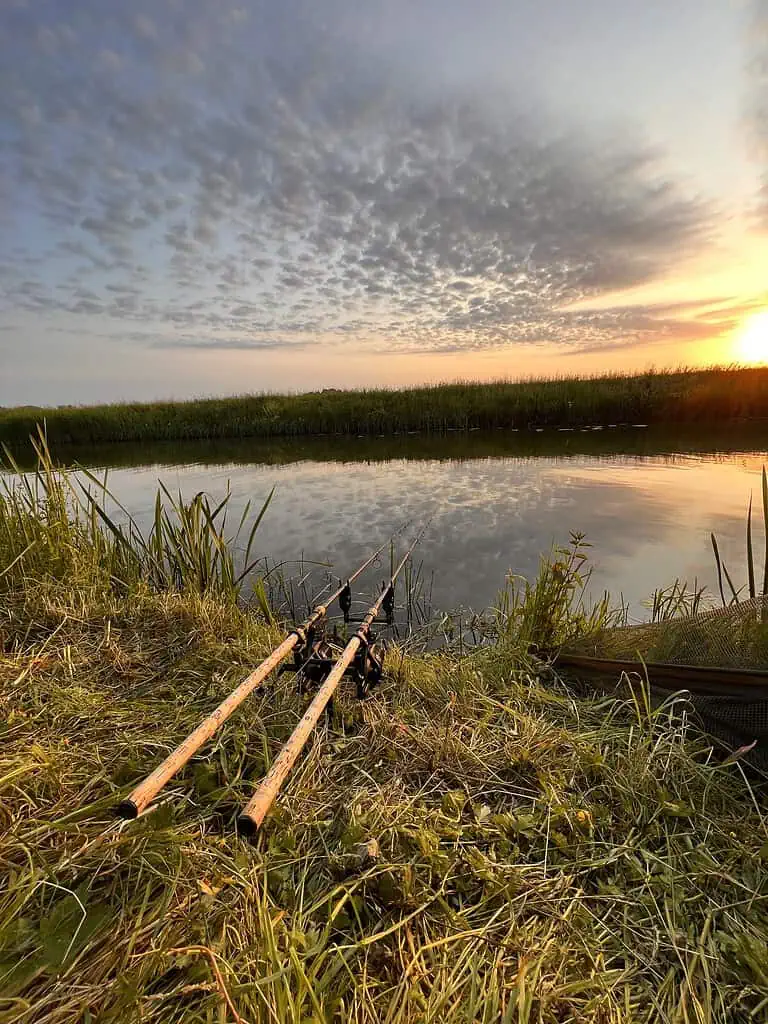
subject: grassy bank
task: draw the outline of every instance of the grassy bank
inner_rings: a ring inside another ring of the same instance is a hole
[[[736,764],[712,761],[706,741],[666,708],[576,695],[554,678],[540,679],[528,654],[528,640],[545,632],[548,643],[596,625],[578,613],[566,586],[578,564],[561,560],[506,603],[498,643],[461,660],[444,653],[418,657],[390,651],[384,688],[363,704],[344,691],[334,726],[320,727],[255,844],[235,835],[233,819],[306,706],[287,676],[247,702],[168,790],[169,803],[133,823],[116,822],[110,810],[274,644],[280,633],[240,605],[221,565],[210,575],[156,573],[157,555],[129,554],[108,528],[97,534],[56,473],[46,467],[35,493],[7,492],[0,502],[0,788],[0,1022],[15,1022],[428,1022],[743,1022],[763,1019],[768,1005],[768,835],[762,801]]]
[[[616,375],[580,380],[567,378],[536,381],[450,384],[397,390],[331,391],[297,395],[256,395],[194,401],[51,408],[24,407],[0,409],[0,441],[24,446],[37,423],[45,421],[50,442],[55,445],[115,442],[286,436],[323,434],[364,435],[413,431],[440,432],[451,430],[544,427],[574,427],[623,423],[708,423],[768,417],[768,367],[657,372],[633,376]]]

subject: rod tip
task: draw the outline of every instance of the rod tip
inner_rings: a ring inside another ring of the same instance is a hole
[[[125,799],[116,806],[115,812],[118,816],[128,820],[132,820],[138,817],[139,811],[137,805],[130,799]]]
[[[258,830],[258,824],[249,815],[241,814],[237,819],[237,830],[239,834],[249,837],[255,836]]]

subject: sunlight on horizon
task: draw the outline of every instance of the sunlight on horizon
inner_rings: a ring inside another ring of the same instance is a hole
[[[768,362],[768,310],[764,310],[749,317],[740,328],[735,339],[736,352],[740,360],[748,364],[762,364]]]

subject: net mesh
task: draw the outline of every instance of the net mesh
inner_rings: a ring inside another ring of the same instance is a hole
[[[610,629],[566,645],[561,653],[604,659],[645,663],[652,691],[654,687],[653,665],[726,669],[714,686],[709,682],[707,695],[690,691],[689,699],[693,711],[706,731],[731,750],[756,743],[744,758],[762,770],[768,770],[768,596],[763,596],[683,617]],[[739,670],[766,671],[765,687],[751,684],[747,693],[739,691]],[[663,690],[678,689],[682,691],[695,688],[682,670],[678,687],[668,676],[663,683]],[[734,670],[730,681],[727,670]]]
[[[768,597],[761,596],[721,608],[716,608],[690,616],[609,629],[568,645],[564,650],[589,656],[622,660],[639,660],[677,665],[742,669],[768,669]]]

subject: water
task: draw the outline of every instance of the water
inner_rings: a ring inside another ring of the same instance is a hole
[[[352,568],[406,519],[431,524],[418,550],[424,578],[432,581],[433,606],[446,610],[490,607],[509,572],[532,578],[541,555],[579,530],[592,543],[593,591],[608,590],[628,603],[634,617],[644,616],[643,602],[656,588],[680,579],[716,587],[716,575],[709,534],[715,532],[734,580],[745,581],[744,515],[751,489],[759,509],[761,465],[768,460],[768,430],[719,430],[713,434],[656,431],[639,427],[587,432],[452,434],[446,437],[332,438],[287,442],[191,443],[132,447],[121,445],[69,453],[71,457],[95,469],[109,468],[109,487],[140,522],[149,523],[158,479],[188,497],[203,489],[218,498],[230,487],[238,515],[249,498],[258,506],[274,486],[276,494],[259,531],[257,550],[273,560],[309,559],[331,562],[341,574]],[[762,560],[762,520],[757,514],[756,555]]]

